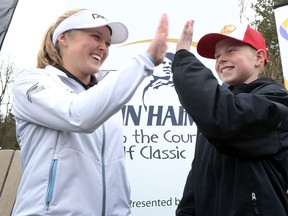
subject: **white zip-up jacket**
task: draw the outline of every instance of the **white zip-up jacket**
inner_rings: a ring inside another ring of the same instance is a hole
[[[153,72],[154,66],[146,55],[142,54],[135,57],[127,64],[116,72],[110,73],[96,85],[86,90],[77,82],[55,67],[48,66],[44,69],[31,69],[25,70],[18,74],[14,84],[14,99],[12,112],[16,119],[16,132],[21,151],[21,158],[23,169],[23,175],[19,187],[16,201],[12,215],[17,216],[39,215],[68,216],[126,216],[131,215],[130,206],[130,188],[126,174],[123,143],[122,124],[123,126],[122,115],[119,111],[123,105],[130,100],[140,83]]]

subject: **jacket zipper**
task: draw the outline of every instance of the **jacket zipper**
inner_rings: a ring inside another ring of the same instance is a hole
[[[47,211],[51,203],[53,197],[53,193],[55,184],[56,173],[58,160],[57,159],[53,159],[51,165],[49,173],[49,178],[48,187],[46,195],[46,209]]]
[[[254,209],[254,211],[255,215],[259,215],[259,211],[257,207],[257,202],[256,204],[257,200],[256,195],[253,191],[251,195],[252,197],[252,202]]]
[[[105,166],[105,162],[104,158],[105,159],[104,155],[105,151],[105,146],[106,142],[105,135],[105,128],[103,123],[102,128],[102,148],[101,153],[102,169],[102,183],[103,187],[102,190],[103,188],[102,201],[102,216],[105,216],[106,214],[106,177]]]

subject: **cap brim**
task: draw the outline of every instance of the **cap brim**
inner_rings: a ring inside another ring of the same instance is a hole
[[[128,39],[128,35],[129,35],[127,27],[122,23],[120,22],[108,22],[103,24],[95,25],[93,22],[91,26],[91,23],[85,24],[81,26],[78,27],[78,29],[93,28],[95,28],[103,26],[109,26],[112,32],[111,39],[111,44],[118,44],[124,42]]]
[[[106,24],[111,28],[112,32],[111,39],[111,44],[118,44],[124,42],[128,39],[128,30],[126,26],[123,23],[119,22],[110,22]]]
[[[109,26],[112,32],[111,36],[110,40],[111,39],[110,43],[113,44],[121,43],[127,40],[128,36],[128,29],[123,23],[116,21],[109,22],[105,17],[93,12],[94,11],[87,10],[83,10],[79,12],[68,17],[61,22],[56,28],[53,33],[53,35],[52,40],[54,45],[55,45],[60,34],[69,30],[76,29],[87,29],[100,27],[105,26]],[[92,14],[92,19],[91,17]]]
[[[223,39],[230,38],[232,38],[231,37],[218,33],[211,33],[204,36],[198,41],[197,46],[197,53],[203,57],[214,59],[215,59],[215,47],[216,43]],[[234,37],[233,39],[235,39]]]

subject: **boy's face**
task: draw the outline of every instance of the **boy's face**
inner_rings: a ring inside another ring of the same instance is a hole
[[[215,68],[218,75],[221,80],[225,83],[229,85],[235,85],[241,83],[249,83],[257,79],[260,71],[259,67],[259,63],[258,54],[257,50],[246,44],[232,39],[223,39],[216,44],[215,49],[215,55],[216,63]]]

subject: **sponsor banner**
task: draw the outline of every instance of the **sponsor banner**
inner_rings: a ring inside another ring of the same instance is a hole
[[[280,51],[281,61],[285,87],[288,88],[288,39],[288,3],[283,3],[285,4],[281,4],[274,7],[274,12],[276,24],[278,38]]]

